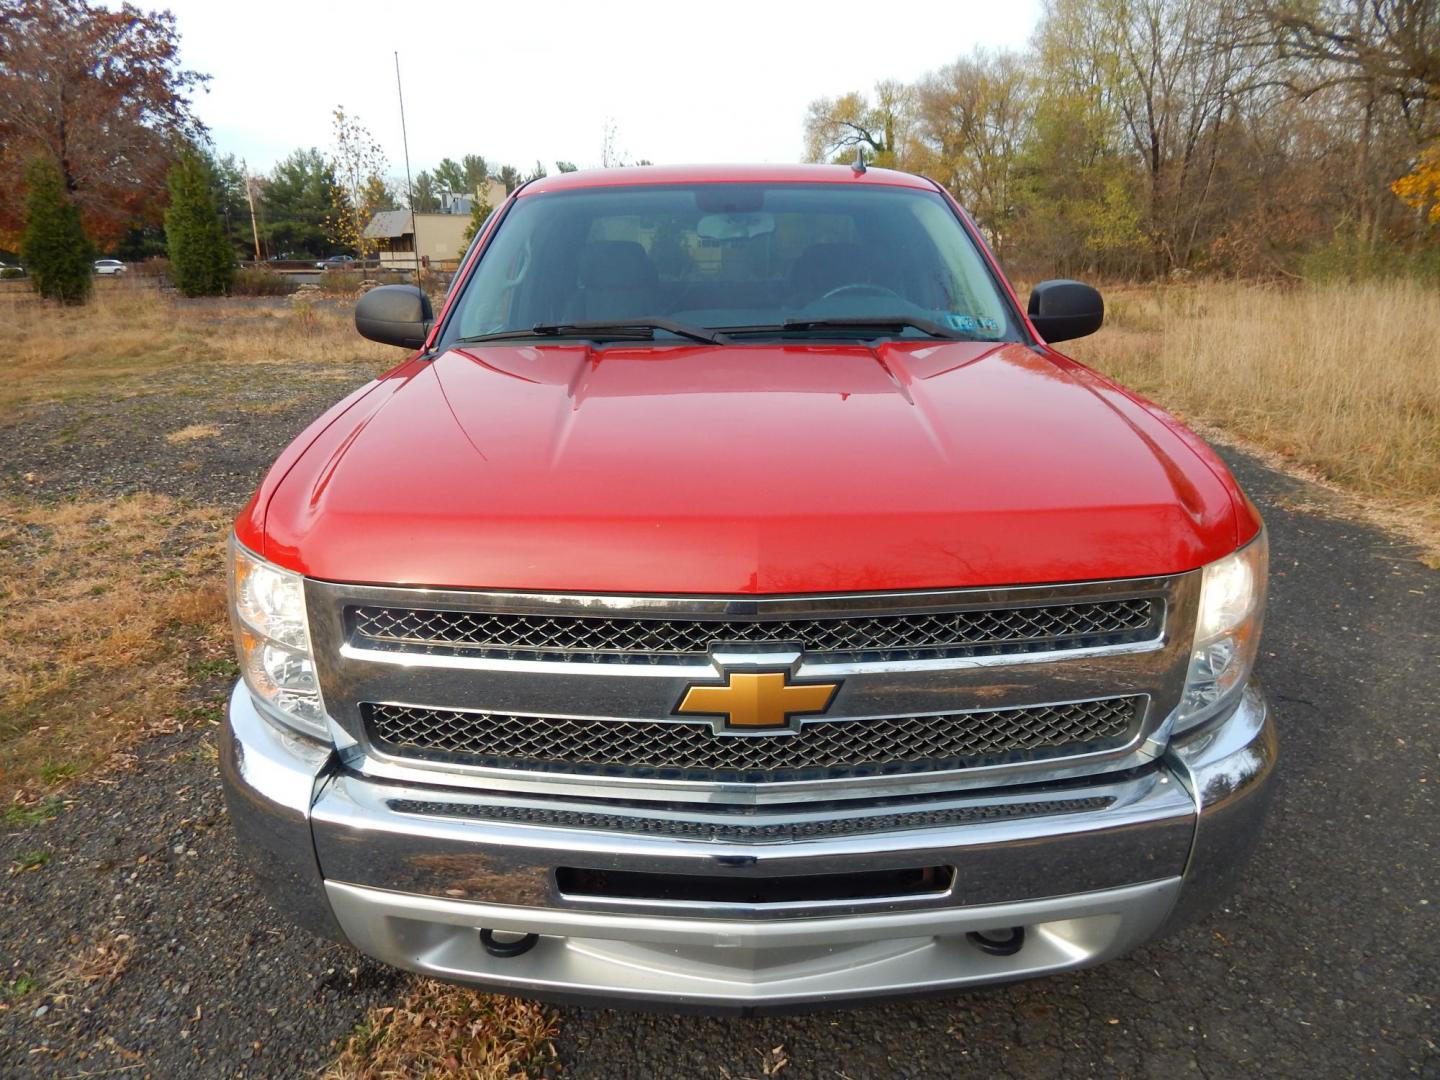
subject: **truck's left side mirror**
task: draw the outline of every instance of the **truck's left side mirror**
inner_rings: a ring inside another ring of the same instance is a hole
[[[1051,343],[1078,338],[1094,333],[1101,327],[1104,316],[1104,303],[1101,294],[1093,287],[1074,280],[1048,280],[1035,286],[1029,298],[1027,313],[1032,324],[1046,342]]]
[[[416,350],[423,346],[434,319],[431,303],[423,290],[411,285],[388,285],[375,288],[361,296],[355,308],[355,323],[357,330],[363,337],[378,342]]]

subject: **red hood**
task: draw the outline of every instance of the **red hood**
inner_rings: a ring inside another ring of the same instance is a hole
[[[1079,366],[1018,345],[906,343],[881,346],[608,347],[560,346],[475,348],[404,366],[307,433],[311,441],[284,456],[239,527],[241,538],[282,564],[326,580],[508,589],[716,594],[851,591],[1055,582],[1187,571],[1230,552],[1255,526],[1237,523],[1237,492],[1220,464],[1172,421]]]

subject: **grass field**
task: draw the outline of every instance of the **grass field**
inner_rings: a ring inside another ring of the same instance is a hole
[[[1216,285],[1123,289],[1107,292],[1107,326],[1095,337],[1061,345],[1062,349],[1192,421],[1249,441],[1343,489],[1381,503],[1407,518],[1433,547],[1440,534],[1440,293],[1410,281],[1299,287]]]
[[[54,814],[65,787],[90,769],[123,767],[128,748],[149,735],[175,735],[175,753],[214,754],[212,730],[235,672],[223,606],[222,541],[238,506],[269,460],[311,416],[401,355],[357,338],[345,303],[271,298],[189,302],[107,282],[95,302],[83,310],[57,310],[13,292],[0,295],[0,321],[11,327],[8,378],[0,387],[0,808],[9,824]],[[1281,289],[1220,285],[1113,290],[1107,328],[1067,350],[1187,418],[1241,437],[1440,534],[1440,295],[1399,284]],[[548,1009],[412,979],[395,1005],[375,1010],[337,1051],[332,1078],[374,1078],[417,1074],[503,1076],[543,1069],[555,1020]]]
[[[258,367],[313,362],[337,364],[395,361],[398,351],[361,340],[354,332],[348,302],[306,297],[182,301],[129,282],[103,282],[93,303],[81,309],[60,309],[35,301],[28,293],[10,291],[0,294],[0,321],[11,328],[7,343],[7,379],[0,383],[0,422],[21,402],[75,397],[116,396],[149,391],[152,377],[170,378],[180,371],[210,370],[242,376]]]
[[[223,602],[222,545],[239,500],[206,490],[204,451],[221,448],[221,427],[201,420],[225,414],[235,443],[246,442],[249,423],[278,418],[281,430],[259,453],[272,457],[290,433],[334,398],[395,359],[398,352],[364,342],[353,331],[348,310],[334,304],[284,301],[182,302],[128,283],[104,282],[95,302],[83,309],[59,310],[13,290],[0,296],[0,321],[8,326],[8,378],[0,384],[0,713],[0,803],[41,797],[97,763],[114,760],[134,739],[218,716],[213,690],[234,674]],[[298,397],[291,372],[335,373]],[[164,491],[163,477],[196,478],[178,495]]]

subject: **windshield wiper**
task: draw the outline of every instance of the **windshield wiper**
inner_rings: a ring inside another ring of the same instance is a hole
[[[646,317],[637,319],[582,321],[567,323],[537,324],[527,329],[517,329],[460,338],[459,343],[473,343],[535,337],[570,337],[623,340],[653,340],[655,331],[660,330],[688,340],[710,344],[723,343],[723,335],[701,328],[658,317]]]
[[[823,330],[844,330],[890,332],[913,329],[932,337],[950,340],[977,340],[973,336],[921,317],[902,315],[886,316],[835,317],[825,318],[790,318],[779,324],[719,327],[718,331],[727,335],[796,332]]]

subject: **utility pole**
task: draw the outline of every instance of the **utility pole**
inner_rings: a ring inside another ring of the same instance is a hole
[[[242,167],[244,171],[245,187],[252,226],[252,232],[255,254],[256,263],[263,261],[256,217],[255,205],[253,192],[252,179],[248,171],[248,163],[242,158]]]

